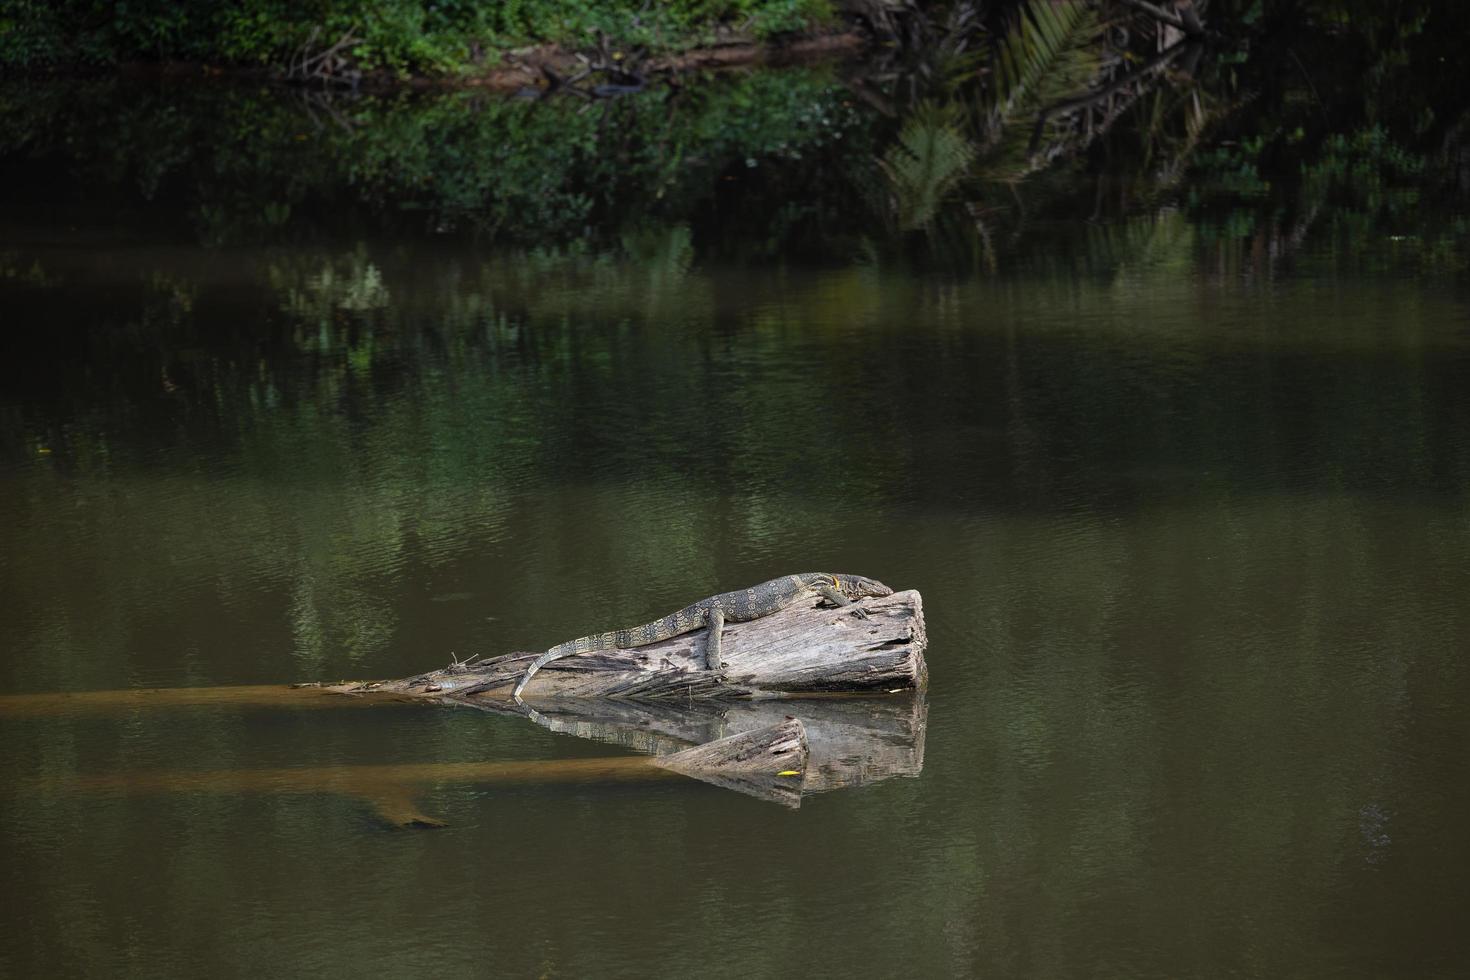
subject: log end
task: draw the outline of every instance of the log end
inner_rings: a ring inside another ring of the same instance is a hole
[[[809,758],[809,748],[804,725],[798,718],[790,717],[777,724],[734,735],[650,760],[653,765],[722,787],[793,808],[799,807]]]
[[[654,759],[655,765],[688,775],[694,775],[704,772],[765,774],[775,776],[783,773],[805,773],[809,751],[805,728],[800,719],[790,717],[777,724],[730,736]]]
[[[868,598],[838,609],[794,607],[754,622],[729,628],[726,681],[740,687],[770,693],[875,693],[924,688],[927,672],[924,655],[927,640],[921,596],[916,590],[904,590],[885,597]]]

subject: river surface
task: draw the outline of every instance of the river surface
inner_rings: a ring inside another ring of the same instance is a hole
[[[468,655],[539,649],[590,631],[638,623],[704,596],[803,569],[859,573],[923,593],[930,640],[920,770],[810,797],[796,811],[699,783],[441,782],[417,798],[447,829],[391,832],[359,798],[323,793],[204,792],[190,773],[505,760],[544,764],[626,751],[473,710],[398,706],[334,710],[239,705],[0,714],[0,975],[430,976],[1451,976],[1464,967],[1470,807],[1470,305],[1462,278],[1313,254],[1274,266],[1205,242],[1197,221],[1168,208],[1132,218],[1123,230],[1150,246],[1087,264],[1061,244],[994,273],[957,274],[881,258],[741,262],[678,223],[610,252],[487,247],[456,238],[334,231],[307,241],[209,242],[128,207],[99,215],[95,190],[86,213],[20,199],[0,241],[0,694],[259,684],[409,675]],[[179,775],[174,791],[88,786],[87,778],[147,771]]]

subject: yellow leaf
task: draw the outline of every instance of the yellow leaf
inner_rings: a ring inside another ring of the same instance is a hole
[[[798,776],[802,775],[801,771],[795,770],[785,770],[777,774],[778,777],[785,777]]]

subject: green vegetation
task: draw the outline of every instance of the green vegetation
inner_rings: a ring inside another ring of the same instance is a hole
[[[1027,243],[1050,220],[1127,220],[1165,208],[1186,207],[1203,233],[1200,243],[1241,243],[1285,261],[1314,242],[1378,262],[1409,261],[1443,269],[1463,267],[1467,247],[1461,172],[1470,128],[1470,103],[1453,71],[1461,38],[1470,33],[1470,5],[1418,0],[1358,3],[1347,0],[1227,0],[1194,6],[1205,18],[1205,34],[1195,42],[1134,5],[1097,0],[1022,0],[981,4],[952,0],[896,26],[903,77],[872,95],[894,119],[881,159],[884,193],[875,197],[893,233],[872,243],[878,260],[981,271],[1024,260],[1047,247]]]
[[[1190,246],[1290,257],[1320,246],[1367,261],[1451,270],[1464,266],[1466,230],[1459,180],[1470,108],[1453,76],[1454,39],[1470,29],[1470,8],[1413,0],[1378,3],[1210,3],[1206,42],[1159,49],[1160,27],[1147,12],[1107,0],[952,0],[889,6],[871,25],[892,39],[871,49],[866,70],[766,72],[691,79],[610,100],[561,92],[530,103],[467,91],[365,95],[345,90],[126,85],[114,80],[17,80],[0,87],[0,160],[10,179],[85,207],[134,208],[206,245],[221,246],[379,234],[469,237],[481,243],[601,252],[637,240],[665,241],[677,227],[695,256],[769,260],[798,254],[984,272],[1047,259],[1058,220],[1133,222],[1126,234],[1080,236],[1077,247],[1105,238],[1104,259],[1084,253],[1076,261],[1092,268],[1146,228],[1171,226],[1158,213],[1183,207],[1199,233]],[[635,8],[628,4],[558,5],[555,20],[591,43],[603,14],[652,31],[658,17],[746,25],[770,4],[688,2]],[[438,4],[414,24],[484,29],[504,41],[553,8],[530,0],[520,5]],[[260,40],[295,17],[325,45],[349,27],[329,18],[349,8],[319,3],[252,20],[258,51],[288,42]],[[67,22],[67,37],[77,44],[126,18],[193,23],[190,5],[137,7]],[[62,24],[49,7],[11,5],[35,23]],[[620,40],[596,39],[601,56],[638,55]],[[430,62],[404,54],[395,64],[421,71]],[[198,17],[234,16],[227,7],[201,7]],[[7,45],[46,34],[10,30]],[[249,32],[219,26],[220,44]],[[192,32],[181,27],[164,32],[167,46]]]
[[[11,148],[12,177],[38,189],[55,188],[57,199],[88,201],[100,193],[112,208],[145,210],[206,244],[220,246],[308,239],[373,228],[402,234],[463,235],[484,242],[560,246],[582,238],[613,242],[650,224],[682,223],[721,208],[726,197],[738,191],[744,206],[723,229],[724,234],[788,204],[799,205],[782,224],[751,227],[767,251],[804,232],[811,218],[851,211],[851,185],[821,175],[871,168],[869,118],[857,110],[843,88],[826,72],[796,70],[724,76],[592,105],[570,98],[528,102],[466,92],[357,98],[321,93],[286,93],[232,87],[160,89],[117,82],[15,82],[0,87],[0,146]]]
[[[135,0],[126,4],[87,0],[0,0],[0,68],[103,67],[131,61],[188,61],[282,69],[303,52],[323,51],[344,40],[342,52],[357,69],[404,73],[465,73],[495,62],[502,52],[528,44],[558,43],[577,48],[599,33],[624,44],[666,49],[685,47],[714,39],[716,31],[734,31],[756,40],[825,23],[833,14],[827,0],[597,0],[311,0]]]

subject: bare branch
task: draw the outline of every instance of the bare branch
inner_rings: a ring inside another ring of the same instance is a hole
[[[1192,36],[1197,36],[1203,33],[1203,28],[1188,1],[1181,7],[1176,7],[1179,13],[1171,12],[1145,0],[1117,0],[1122,4],[1147,14],[1160,22],[1167,24]]]

